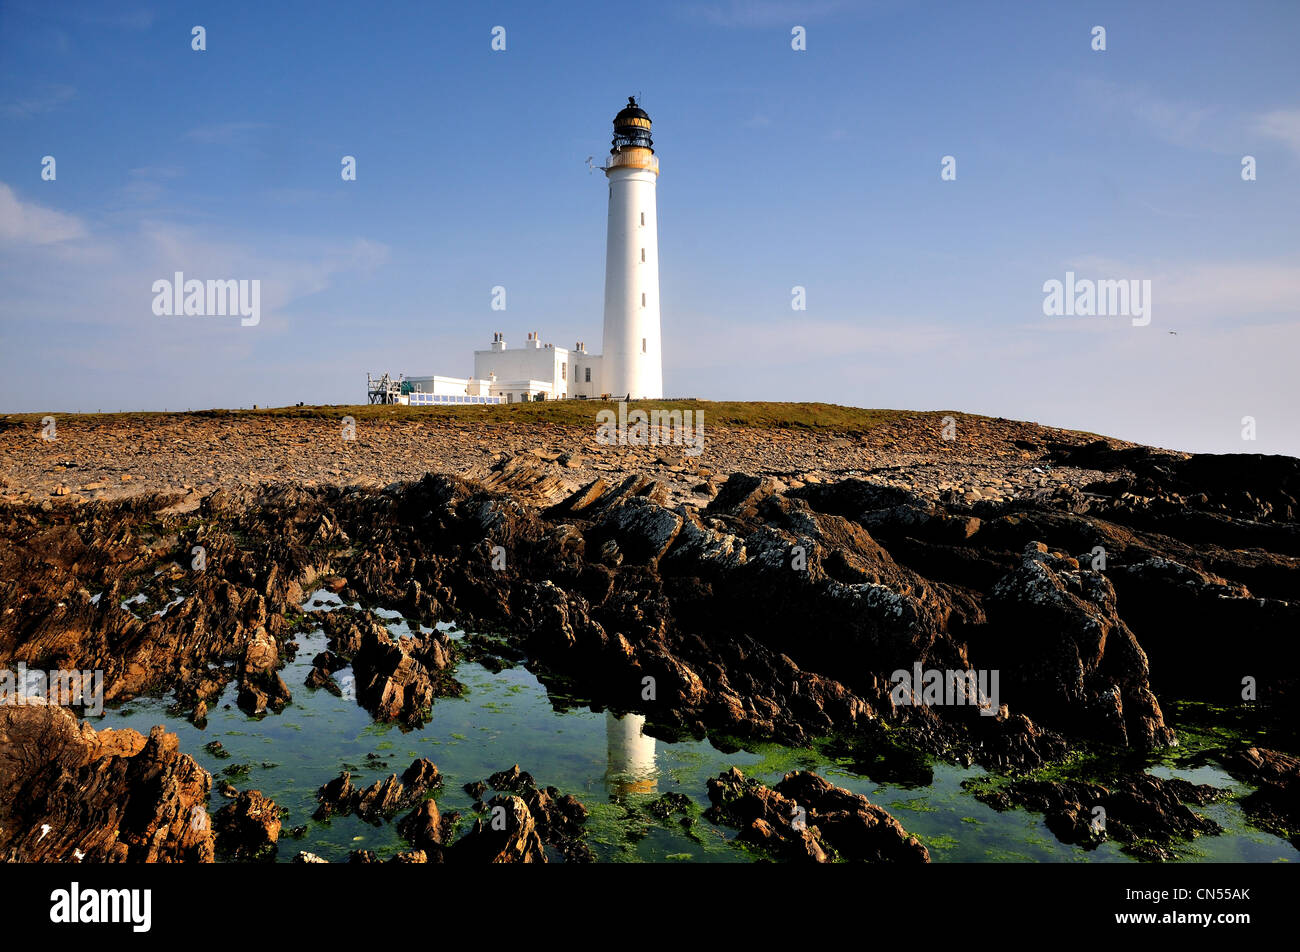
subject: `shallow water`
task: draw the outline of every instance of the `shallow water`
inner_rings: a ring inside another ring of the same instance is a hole
[[[287,862],[302,849],[339,862],[353,849],[371,849],[382,859],[408,847],[396,832],[396,818],[377,826],[351,816],[312,821],[316,789],[346,768],[362,787],[404,769],[418,756],[436,762],[445,782],[436,796],[441,811],[460,810],[464,829],[472,822],[471,798],[461,787],[517,763],[542,784],[576,795],[590,811],[586,839],[600,861],[749,862],[757,857],[727,829],[697,817],[688,833],[675,817],[662,822],[644,810],[645,803],[671,790],[687,795],[702,809],[708,807],[706,780],[733,766],[771,784],[793,769],[810,769],[886,808],[929,847],[933,861],[1133,862],[1111,842],[1090,850],[1057,842],[1040,817],[1018,809],[999,814],[960,787],[963,781],[984,776],[984,770],[933,762],[933,781],[924,787],[874,782],[841,760],[817,751],[767,744],[728,754],[707,741],[666,742],[642,735],[637,715],[619,718],[548,690],[522,666],[493,673],[477,663],[460,662],[454,674],[468,689],[463,697],[435,699],[430,722],[413,732],[375,722],[350,696],[350,668],[335,673],[344,698],[303,685],[313,657],[327,646],[323,631],[297,635],[298,655],[281,673],[294,696],[282,713],[253,719],[236,708],[234,683],[212,705],[204,730],[169,712],[169,698],[140,698],[108,711],[96,727],[130,727],[145,733],[158,722],[179,735],[181,750],[239,789],[259,789],[285,809],[278,861]],[[1300,853],[1284,840],[1248,825],[1235,800],[1195,808],[1223,825],[1225,835],[1199,838],[1176,848],[1187,861],[1295,861]],[[1152,763],[1151,772],[1248,792],[1216,767],[1184,768],[1168,756]],[[318,593],[309,600],[309,611],[340,604],[335,596]],[[379,612],[395,635],[409,630],[396,612]],[[219,740],[229,757],[217,757],[203,746]],[[288,830],[305,824],[308,832],[298,840],[288,837]],[[214,791],[210,807],[214,812],[227,802]]]

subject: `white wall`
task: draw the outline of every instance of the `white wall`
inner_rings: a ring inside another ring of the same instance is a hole
[[[582,395],[589,397],[598,397],[602,392],[602,355],[569,350],[568,393],[571,397]],[[587,380],[587,369],[590,369],[590,381]]]
[[[602,344],[603,372],[602,392],[617,396],[662,398],[662,374],[657,241],[656,190],[657,173],[649,169],[616,167],[608,169],[609,203],[603,340]]]
[[[491,382],[489,389],[490,395],[502,397],[505,402],[515,403],[533,401],[538,393],[545,393],[545,400],[557,399],[551,381],[535,379],[499,380]]]
[[[480,350],[474,351],[474,377],[488,379],[494,372],[498,380],[516,381],[533,380],[548,382],[551,393],[559,397],[567,396],[572,377],[571,352],[564,348],[543,346],[539,347],[527,347],[502,351]]]
[[[438,375],[421,377],[407,377],[407,381],[424,393],[465,395],[470,382],[468,378],[461,378]]]

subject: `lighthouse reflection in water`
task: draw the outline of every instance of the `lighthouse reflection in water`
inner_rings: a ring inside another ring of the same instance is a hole
[[[646,717],[638,714],[616,715],[607,711],[606,715],[607,763],[606,783],[611,793],[617,796],[636,794],[655,793],[657,786],[657,776],[655,760],[656,751],[654,738],[643,734]]]

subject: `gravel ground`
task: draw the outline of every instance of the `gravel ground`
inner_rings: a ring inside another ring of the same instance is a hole
[[[543,424],[482,424],[461,420],[357,421],[354,440],[343,440],[341,423],[327,419],[260,416],[219,417],[165,414],[133,417],[75,416],[60,420],[55,441],[42,439],[39,425],[9,421],[0,431],[0,499],[21,504],[72,503],[159,491],[192,494],[196,499],[218,488],[287,480],[303,485],[384,485],[437,472],[487,479],[493,466],[512,456],[529,455],[552,473],[541,495],[574,489],[593,479],[643,474],[664,482],[673,501],[703,503],[732,472],[772,476],[788,487],[853,477],[909,489],[924,497],[968,502],[1005,499],[1050,492],[1060,485],[1082,486],[1099,478],[1098,472],[1050,465],[1045,458],[1052,445],[1090,443],[1096,436],[1007,420],[958,416],[953,439],[943,439],[943,416],[931,413],[882,424],[861,435],[792,428],[705,427],[702,453],[689,456],[681,446],[620,447],[600,445],[595,427]]]

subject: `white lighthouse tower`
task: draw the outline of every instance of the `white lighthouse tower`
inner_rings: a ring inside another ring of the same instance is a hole
[[[651,139],[651,119],[632,97],[614,119],[613,147],[605,171],[609,184],[609,200],[602,359],[602,391],[612,396],[657,399],[663,397],[657,241],[656,186],[659,169]]]

